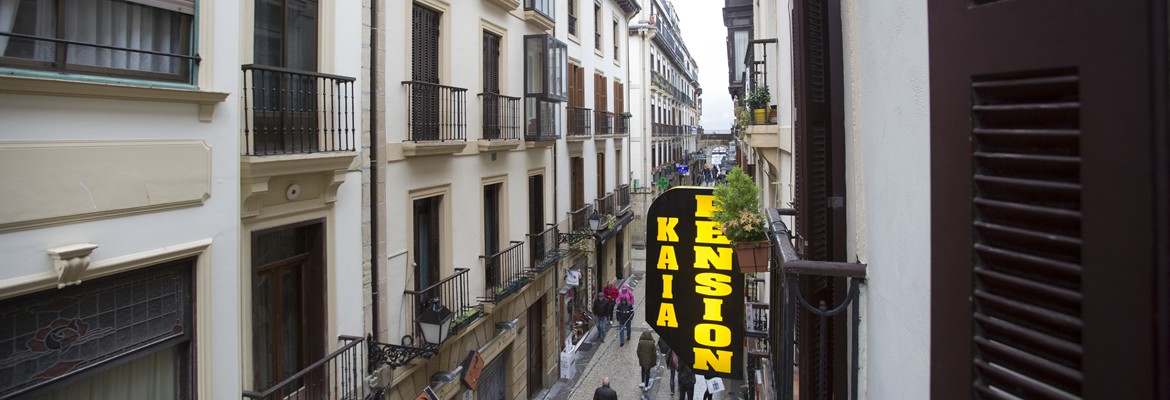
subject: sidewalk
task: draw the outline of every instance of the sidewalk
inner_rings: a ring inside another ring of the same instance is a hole
[[[545,392],[543,399],[556,399],[589,400],[605,375],[611,378],[611,387],[618,393],[619,399],[646,399],[663,400],[677,398],[677,394],[671,396],[669,385],[669,372],[664,366],[663,356],[658,353],[658,365],[652,370],[651,387],[646,393],[639,388],[640,374],[636,353],[638,339],[644,331],[651,330],[644,317],[644,302],[645,250],[633,248],[631,258],[631,276],[628,281],[634,292],[636,301],[630,340],[623,346],[619,346],[618,329],[615,323],[607,332],[605,343],[596,342],[596,330],[592,330],[590,335],[578,350],[575,365],[576,371],[572,380],[562,379]],[[701,399],[706,388],[702,376],[698,376],[694,389],[697,399]],[[728,394],[729,390],[715,395],[714,399],[737,399],[740,397]]]

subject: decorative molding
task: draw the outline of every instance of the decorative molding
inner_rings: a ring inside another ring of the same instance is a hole
[[[520,7],[520,0],[486,0],[486,2],[490,3],[499,7],[506,11],[514,11]]]
[[[518,140],[478,140],[478,150],[481,152],[492,152],[506,150],[511,150],[519,148],[522,144],[522,141]]]
[[[350,171],[357,157],[358,152],[327,152],[298,155],[249,156],[241,157],[241,218],[248,218],[258,216],[264,206],[264,200],[270,190],[283,191],[284,187],[272,188],[270,184],[275,177],[298,175],[304,175],[320,179],[320,183],[325,189],[323,203],[330,204],[336,200],[340,185],[344,183],[346,174]],[[289,201],[283,192],[279,194],[282,200]],[[308,181],[301,186],[308,187]]]
[[[127,255],[89,263],[89,267],[84,269],[76,280],[90,280],[152,265],[198,255],[205,253],[212,243],[212,239],[208,238],[195,241]],[[24,276],[0,281],[0,300],[56,287],[59,279],[57,272],[53,271]]]
[[[542,14],[534,10],[525,10],[525,17],[526,21],[536,26],[542,30],[549,31],[555,29],[555,22]]]
[[[461,141],[454,142],[403,142],[401,147],[405,157],[418,157],[440,155],[448,155],[462,152],[468,143]]]
[[[90,261],[90,255],[99,245],[88,243],[65,246],[49,249],[47,251],[52,260],[54,268],[58,277],[57,284],[57,288],[63,288],[67,286],[81,283],[81,274],[89,267]]]
[[[0,76],[0,93],[5,93],[107,99],[130,100],[136,101],[190,103],[199,105],[199,121],[210,122],[216,105],[225,101],[229,93],[114,84],[13,76]]]

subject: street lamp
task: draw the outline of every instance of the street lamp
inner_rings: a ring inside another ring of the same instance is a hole
[[[415,319],[422,334],[424,343],[419,346],[414,346],[414,337],[410,335],[404,336],[400,345],[375,342],[371,334],[367,336],[368,352],[368,372],[372,372],[382,365],[386,365],[393,369],[408,364],[414,359],[420,357],[428,359],[438,353],[440,346],[447,338],[454,313],[442,304],[438,298],[429,299],[430,305]]]
[[[595,231],[599,230],[601,220],[601,216],[595,209],[588,219],[588,223],[590,227],[590,230]]]
[[[424,339],[428,344],[438,345],[445,341],[448,335],[450,324],[453,318],[453,313],[436,299],[432,302],[432,306],[424,311],[417,319],[417,323],[422,331]]]

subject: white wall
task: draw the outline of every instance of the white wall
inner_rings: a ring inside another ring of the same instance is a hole
[[[927,21],[926,2],[922,0],[894,0],[881,2],[845,0],[841,6],[844,27],[845,89],[849,244],[849,259],[868,263],[868,284],[863,297],[862,386],[865,397],[875,399],[924,399],[929,397],[930,285],[929,119]]]

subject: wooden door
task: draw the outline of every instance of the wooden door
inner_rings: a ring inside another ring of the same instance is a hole
[[[931,132],[931,394],[934,399],[1000,398],[1003,392],[1020,398],[1163,399],[1168,398],[1167,303],[1167,242],[1166,5],[1164,1],[1103,2],[1088,0],[980,1],[969,2],[933,1],[929,4]]]

